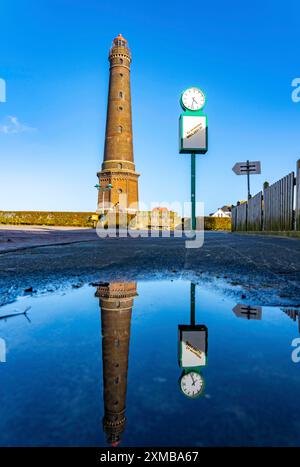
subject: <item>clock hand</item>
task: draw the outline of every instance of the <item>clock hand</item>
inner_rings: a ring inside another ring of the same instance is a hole
[[[194,108],[194,103],[197,105],[198,104],[195,98],[193,96],[192,101],[192,108]]]

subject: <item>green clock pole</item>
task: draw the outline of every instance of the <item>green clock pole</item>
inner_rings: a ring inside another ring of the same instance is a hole
[[[191,230],[195,232],[197,227],[196,216],[196,154],[205,154],[207,151],[207,117],[201,112],[205,104],[205,96],[202,90],[195,87],[191,87],[182,92],[180,99],[180,104],[185,113],[180,115],[179,124],[179,133],[180,137],[179,142],[179,152],[182,154],[191,154]],[[187,138],[190,138],[199,133],[199,130],[206,133],[198,136],[193,139],[189,139],[189,144],[187,144]],[[188,127],[185,126],[185,122],[189,122]]]
[[[195,326],[196,322],[195,309],[195,283],[191,283],[190,286],[190,303],[191,325],[194,326]]]
[[[191,153],[191,226],[193,231],[197,230],[196,229],[196,198],[195,194],[196,188],[196,161],[195,152]]]

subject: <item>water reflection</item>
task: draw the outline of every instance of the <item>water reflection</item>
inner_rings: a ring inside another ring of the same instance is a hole
[[[178,327],[178,335],[179,339],[178,348],[178,354],[179,366],[184,369],[179,379],[179,385],[181,390],[184,395],[190,398],[195,398],[203,395],[205,383],[204,378],[201,372],[202,367],[206,366],[207,362],[208,336],[208,328],[203,324],[196,325],[195,296],[195,284],[191,282],[190,289],[190,324],[180,325]]]
[[[101,283],[97,288],[95,295],[99,300],[101,315],[102,342],[103,380],[103,391],[104,407],[103,428],[108,443],[115,447],[119,445],[125,428],[126,420],[126,399],[131,320],[134,297],[138,296],[136,282],[111,282],[109,283]],[[204,387],[204,378],[201,372],[202,367],[207,366],[208,332],[207,327],[203,324],[196,324],[195,299],[195,283],[190,284],[190,324],[178,325],[178,356],[179,366],[183,371],[179,379],[179,387],[183,394],[191,399],[203,395]]]
[[[103,380],[103,399],[104,405],[103,428],[108,443],[115,447],[121,443],[126,423],[126,402],[128,367],[132,310],[134,305],[134,298],[138,295],[136,282],[112,282],[108,283],[102,283],[98,285],[95,295],[99,300],[101,315],[102,344]],[[178,381],[180,392],[189,399],[194,399],[204,395],[205,381],[203,370],[208,364],[208,328],[204,322],[196,324],[196,284],[190,283],[190,322],[185,324],[178,324],[178,364],[182,371]],[[237,318],[260,321],[262,320],[262,307],[239,303],[231,310]],[[281,308],[295,322],[298,317],[298,324],[300,330],[300,315],[298,310]],[[197,312],[201,316],[201,308]]]
[[[125,428],[126,416],[125,418],[127,382],[128,361],[130,338],[131,317],[134,298],[137,294],[137,287],[135,282],[113,282],[100,284],[97,289],[95,296],[99,298],[101,313],[102,339],[103,379],[104,409],[103,428],[107,438],[107,442],[113,446],[117,446],[121,441],[121,436]]]
[[[10,313],[0,316],[0,320],[6,321],[8,319],[19,316],[23,315],[27,320],[29,322],[31,322],[30,318],[28,316],[28,312],[31,308],[32,307],[28,307],[22,312],[20,312],[16,310],[14,312]]]
[[[237,318],[243,318],[249,320],[262,320],[262,306],[256,306],[238,303],[232,310]],[[290,318],[295,322],[297,321],[298,325],[298,331],[300,334],[300,310],[297,308],[280,308],[280,310],[286,314]]]
[[[298,321],[298,331],[300,334],[300,313],[299,309],[286,308],[281,308],[281,310],[295,322]]]
[[[251,320],[261,320],[262,318],[262,307],[260,306],[254,306],[242,304],[237,304],[232,310],[236,316],[236,317]]]
[[[222,294],[202,283],[196,285],[186,280],[95,283],[63,293],[31,297],[26,297],[26,305],[32,305],[30,325],[25,316],[19,315],[19,319],[9,319],[26,309],[21,299],[15,312],[11,305],[0,308],[0,355],[1,446],[97,446],[109,444],[113,446],[159,446],[299,445],[298,431],[300,416],[300,409],[294,396],[300,388],[300,350],[295,349],[300,307],[263,307],[247,304],[243,296],[237,306],[230,295]],[[255,386],[255,392],[246,389]],[[100,336],[100,318],[102,331]]]

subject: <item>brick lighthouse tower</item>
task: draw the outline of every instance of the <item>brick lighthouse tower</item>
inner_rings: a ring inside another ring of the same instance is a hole
[[[138,179],[139,175],[135,171],[133,152],[132,119],[131,107],[130,74],[131,54],[126,38],[125,40],[120,33],[113,41],[109,54],[110,72],[105,140],[104,153],[102,168],[98,174],[100,187],[99,191],[98,206],[98,211],[102,212],[108,208],[107,203],[111,203],[112,209],[118,210],[121,208],[126,211],[134,213],[138,208]],[[108,185],[112,185],[112,189],[106,189]]]
[[[125,416],[127,383],[128,361],[130,337],[131,317],[134,298],[137,294],[136,286],[136,282],[113,282],[111,283],[104,283],[99,285],[96,292],[96,297],[99,297],[101,311],[102,333],[103,386],[104,402],[104,406],[103,429],[106,434],[108,443],[116,447],[121,441],[121,436],[125,428],[126,417]]]

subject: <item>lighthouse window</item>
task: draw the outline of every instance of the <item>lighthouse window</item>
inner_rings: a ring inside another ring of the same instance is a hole
[[[120,106],[119,109],[119,111],[122,111],[123,109],[124,108]]]
[[[122,193],[122,189],[120,188],[117,190],[119,195],[120,194]]]
[[[122,164],[120,162],[118,165],[118,169],[122,169]]]
[[[115,347],[119,347],[119,340],[117,337],[114,341],[114,345]]]
[[[118,126],[117,130],[120,134],[121,132],[122,134],[123,128],[122,126]]]
[[[120,65],[121,64],[123,64],[123,59],[121,57],[119,60]]]
[[[123,77],[123,73],[120,73],[120,77],[122,78]]]
[[[119,93],[119,97],[122,98],[123,98],[123,93],[121,90]]]

